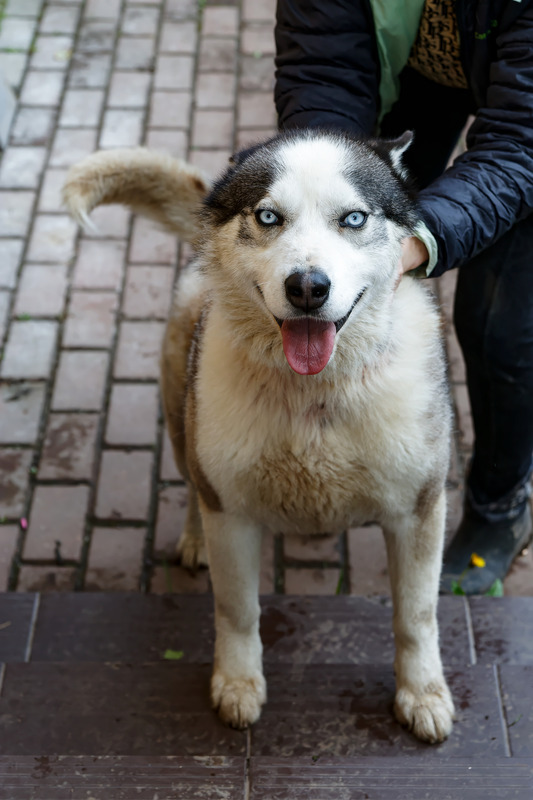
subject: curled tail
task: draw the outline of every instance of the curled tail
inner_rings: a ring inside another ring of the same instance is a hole
[[[192,240],[198,231],[197,210],[211,187],[209,179],[198,169],[178,159],[143,148],[133,148],[100,151],[88,156],[69,170],[63,190],[63,200],[70,214],[82,225],[91,226],[89,214],[98,205],[116,203],[127,205],[134,211],[157,221],[170,231],[187,240]]]

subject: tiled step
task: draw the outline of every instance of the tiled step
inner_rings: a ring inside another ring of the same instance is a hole
[[[167,649],[172,648],[182,651],[184,663],[211,663],[214,643],[213,600],[210,596],[162,596],[133,594],[54,594],[42,595],[34,602],[29,595],[0,595],[0,615],[7,619],[15,610],[29,631],[33,620],[31,661],[124,661],[143,662],[160,660]],[[261,626],[265,660],[274,663],[391,663],[393,658],[392,609],[389,599],[356,597],[307,597],[269,596],[264,598]],[[444,661],[449,664],[470,663],[467,621],[463,599],[446,597],[441,600],[439,612]],[[15,636],[5,660],[23,660],[22,654],[28,643],[16,628],[5,630],[5,637]]]
[[[85,756],[35,757],[28,756],[15,758],[0,757],[0,786],[10,800],[152,800],[246,800],[353,800],[358,797],[376,800],[508,800],[531,800],[533,784],[533,759],[456,759],[439,761],[438,769],[429,770],[426,761],[417,757],[402,761],[391,758],[341,758],[322,757],[285,759],[251,758],[247,763],[243,759],[213,757],[186,758],[182,757],[152,758]]]
[[[341,759],[337,758],[293,759],[289,766],[285,760],[260,758],[253,758],[250,765],[251,800],[351,800],[366,798],[373,800],[504,800],[531,800],[533,785],[533,760],[495,759],[466,760],[461,758],[439,761],[437,768],[429,768],[426,760],[418,758],[399,760],[391,758]]]
[[[170,647],[183,652],[183,663],[211,663],[213,648],[213,599],[208,596],[162,596],[120,593],[55,593],[39,595],[16,593],[0,593],[0,662],[32,660],[37,661],[113,661],[144,662],[160,660]],[[333,597],[296,597],[271,595],[263,597],[261,626],[265,661],[272,663],[304,663],[391,664],[393,651],[391,603],[389,599],[341,596]],[[450,666],[476,662],[533,665],[533,598],[479,598],[441,597],[439,604],[440,636],[444,663]]]
[[[148,758],[101,756],[60,756],[56,757],[30,756],[11,758],[0,756],[0,796],[5,799],[16,800],[153,800],[210,800],[244,800],[245,762],[241,758],[200,757],[194,758],[188,757]]]
[[[372,800],[489,800],[500,798],[532,799],[533,719],[533,598],[441,598],[439,611],[444,666],[456,703],[458,717],[449,740],[435,747],[421,743],[395,721],[392,712],[394,685],[390,601],[378,598],[269,596],[262,599],[262,630],[268,698],[260,720],[247,732],[224,727],[209,705],[209,688],[213,642],[212,597],[56,593],[47,595],[0,594],[0,660],[3,664],[0,683],[0,799],[9,800],[157,798],[246,797],[250,800],[321,800],[368,797]],[[166,650],[179,651],[179,660],[165,660]]]
[[[95,751],[103,755],[243,755],[247,753],[283,758],[298,755],[412,755],[423,750],[429,760],[446,756],[505,756],[508,752],[508,735],[521,756],[533,756],[533,668],[509,666],[500,677],[490,664],[451,669],[448,675],[459,713],[452,736],[437,748],[422,744],[396,722],[392,714],[394,679],[392,665],[267,665],[265,672],[268,685],[268,700],[258,721],[249,734],[224,726],[209,706],[209,679],[212,666],[171,662],[148,664],[47,663],[7,664],[0,706],[0,753],[9,754],[73,755]],[[508,729],[501,713],[500,679],[503,683],[508,723],[521,716],[519,723]]]

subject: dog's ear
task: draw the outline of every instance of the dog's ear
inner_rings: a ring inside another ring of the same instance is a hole
[[[390,161],[392,168],[404,178],[406,173],[402,160],[403,155],[410,146],[414,139],[414,135],[413,131],[406,131],[401,136],[394,139],[378,139],[371,142],[372,147],[380,156],[385,158]]]
[[[400,171],[402,170],[402,158],[404,153],[411,145],[414,139],[414,132],[407,130],[399,137],[392,140],[386,140],[384,143],[388,150],[394,168]]]
[[[230,165],[235,166],[239,166],[245,161],[263,145],[258,143],[235,153],[229,158]]]

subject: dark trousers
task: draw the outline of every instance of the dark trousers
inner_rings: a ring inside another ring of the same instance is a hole
[[[527,501],[533,449],[533,215],[516,225],[505,235],[459,270],[454,313],[455,326],[465,360],[475,435],[475,448],[468,479],[468,489],[472,504],[490,519],[517,515]],[[380,135],[394,137],[409,129],[414,130],[415,139],[405,159],[420,188],[425,187],[443,171],[469,114],[474,111],[468,91],[439,86],[406,67],[402,75],[400,99],[383,121]]]

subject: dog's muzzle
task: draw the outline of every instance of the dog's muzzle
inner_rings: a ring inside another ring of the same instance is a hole
[[[364,287],[355,299],[351,307],[345,316],[336,322],[335,323],[337,334],[347,321],[355,307],[359,302],[363,296],[365,292],[367,287]]]
[[[355,307],[362,297],[365,291],[366,287],[357,296],[347,314],[336,322],[319,319],[314,316],[305,316],[286,319],[282,321],[276,320],[280,326],[282,336],[284,353],[290,366],[296,373],[304,375],[312,375],[320,373],[330,360],[334,348],[336,335],[347,321]]]
[[[314,311],[321,307],[326,301],[330,293],[331,282],[326,274],[319,270],[313,270],[309,272],[294,271],[285,281],[285,292],[287,300],[296,308],[307,312]]]
[[[366,291],[366,286],[360,291],[346,315],[335,322],[317,318],[312,312],[324,304],[329,294],[330,280],[320,272],[319,275],[324,277],[325,281],[310,280],[302,281],[300,276],[308,276],[314,273],[293,273],[285,282],[287,297],[291,296],[296,302],[291,301],[291,304],[298,308],[297,302],[305,303],[305,310],[311,311],[311,315],[289,318],[283,320],[273,315],[281,330],[284,352],[288,363],[297,374],[311,375],[320,373],[330,360],[334,348],[336,335],[345,324]],[[317,295],[314,309],[309,308],[309,296],[314,290]],[[264,303],[264,294],[257,283],[255,286]]]

